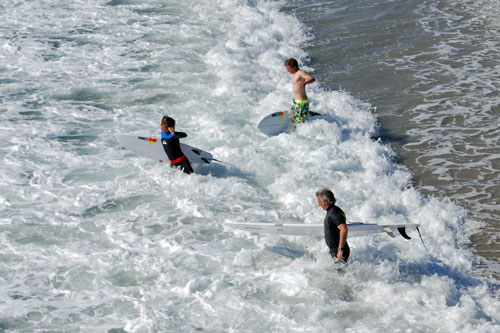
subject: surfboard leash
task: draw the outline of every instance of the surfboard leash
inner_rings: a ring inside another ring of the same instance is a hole
[[[235,165],[230,163],[226,162],[213,158],[212,157],[212,161],[213,161],[229,166],[234,168],[238,168]]]
[[[426,251],[430,258],[436,273],[439,276],[437,277],[441,277],[441,276],[438,271],[437,266],[434,260],[424,242],[419,229],[417,226],[416,229],[417,230],[422,243]]]

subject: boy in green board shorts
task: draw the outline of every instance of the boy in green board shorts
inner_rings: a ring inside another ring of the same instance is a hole
[[[293,113],[294,121],[296,124],[304,122],[307,117],[309,110],[309,101],[306,92],[305,85],[315,82],[315,78],[306,72],[300,69],[299,68],[297,60],[293,58],[291,58],[285,61],[285,66],[288,72],[293,75],[292,78],[292,85],[294,96],[294,102]]]

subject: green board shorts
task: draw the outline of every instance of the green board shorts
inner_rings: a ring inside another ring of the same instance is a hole
[[[294,100],[294,104],[293,117],[295,123],[297,124],[305,122],[306,119],[309,111],[309,100],[307,99],[305,100]]]

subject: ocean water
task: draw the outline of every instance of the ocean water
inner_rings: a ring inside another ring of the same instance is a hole
[[[423,194],[452,201],[468,210],[468,219],[481,221],[481,228],[471,237],[473,250],[484,259],[475,267],[500,279],[500,155],[498,147],[500,143],[500,59],[500,5],[498,1],[486,0],[466,1],[365,1],[361,2],[343,1],[321,2],[303,0],[290,3],[289,10],[305,22],[313,37],[307,44],[308,62],[321,83],[334,90],[341,87],[355,96],[373,105],[379,126],[379,136],[395,150],[400,161],[412,172],[414,185]]]
[[[482,260],[473,250],[471,240],[483,222],[470,216],[469,210],[444,197],[430,196],[413,184],[413,175],[388,144],[374,138],[381,136],[375,104],[345,84],[341,90],[320,81],[307,88],[314,109],[327,117],[299,127],[296,131],[269,138],[259,133],[255,124],[268,113],[289,108],[292,96],[290,78],[282,63],[293,55],[313,74],[316,66],[309,52],[318,38],[292,8],[297,3],[276,1],[181,1],[177,0],[39,1],[9,1],[0,5],[0,238],[0,330],[10,332],[52,331],[77,332],[328,332],[335,331],[496,332],[500,326],[498,280],[483,273],[489,269],[492,276],[497,266],[476,269]],[[437,265],[432,263],[417,233],[410,231],[411,241],[380,235],[350,239],[351,257],[348,266],[334,265],[321,238],[261,236],[225,227],[225,221],[321,223],[324,213],[317,205],[313,192],[322,187],[331,187],[350,221],[389,223],[420,223],[422,236]],[[224,162],[195,167],[196,174],[190,176],[118,147],[113,135],[119,133],[158,135],[160,118],[167,114],[177,119],[177,129],[189,133],[184,142],[208,151]]]

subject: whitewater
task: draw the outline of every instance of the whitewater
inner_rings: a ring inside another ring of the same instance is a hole
[[[312,37],[296,17],[282,10],[286,1],[188,0],[34,1],[8,1],[0,5],[0,238],[0,331],[141,332],[328,332],[337,331],[494,332],[500,330],[499,282],[474,272],[478,259],[472,252],[469,239],[481,223],[467,218],[467,212],[450,201],[424,196],[411,185],[411,173],[402,165],[395,163],[393,150],[378,140],[373,106],[352,96],[347,90],[330,90],[317,83],[307,87],[312,109],[328,116],[276,137],[267,137],[258,132],[257,124],[266,114],[290,108],[292,96],[290,77],[282,64],[289,57],[297,58],[305,70],[314,73],[303,45]],[[377,235],[349,239],[351,258],[345,268],[334,264],[322,238],[262,236],[225,227],[226,221],[320,223],[325,215],[313,195],[322,186],[333,190],[349,221],[376,223],[419,223],[424,242],[436,262],[435,268],[416,232],[409,233],[413,240]],[[210,152],[222,163],[194,167],[197,174],[187,175],[118,147],[114,134],[159,135],[161,116],[175,117],[178,129],[189,134],[183,142]]]

